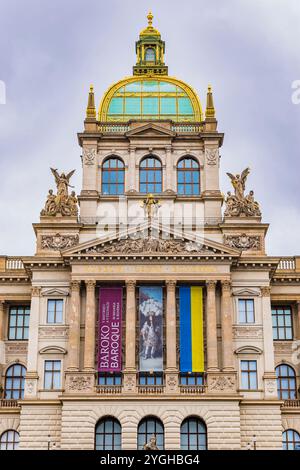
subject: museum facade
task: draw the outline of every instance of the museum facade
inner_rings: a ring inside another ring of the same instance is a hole
[[[82,154],[82,188],[78,197],[70,188],[73,171],[64,173],[52,168],[56,190],[49,190],[39,222],[33,224],[36,240],[36,250],[34,256],[0,257],[0,449],[129,449],[153,448],[178,450],[257,449],[295,449],[300,446],[300,257],[275,257],[266,255],[265,238],[269,225],[262,222],[261,209],[252,191],[246,190],[249,168],[238,174],[228,174],[232,189],[224,198],[219,185],[219,152],[224,136],[218,129],[211,86],[207,91],[205,112],[195,91],[186,83],[169,75],[164,61],[165,45],[149,14],[147,27],[142,31],[136,44],[137,59],[132,75],[113,84],[104,95],[97,114],[93,86],[89,91],[84,130],[77,135]]]

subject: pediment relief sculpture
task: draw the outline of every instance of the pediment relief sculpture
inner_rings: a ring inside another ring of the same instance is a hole
[[[234,189],[234,196],[230,191],[227,193],[227,197],[225,201],[226,205],[225,214],[224,212],[225,217],[249,216],[253,216],[260,217],[261,213],[260,208],[258,202],[254,198],[254,191],[250,190],[249,194],[245,195],[245,185],[247,177],[250,173],[250,169],[246,168],[240,175],[238,174],[234,175],[230,173],[227,174],[231,180],[232,185]]]
[[[49,249],[58,251],[63,249],[72,247],[78,244],[79,242],[79,235],[62,235],[58,233],[54,235],[42,235],[41,240],[41,245],[42,249]]]
[[[225,235],[225,244],[230,247],[245,250],[259,250],[261,247],[261,240],[260,236],[252,236],[248,235],[245,233],[238,235]]]
[[[199,243],[183,240],[177,240],[173,238],[167,239],[163,239],[150,236],[146,238],[130,238],[117,240],[89,248],[85,250],[86,253],[113,254],[129,254],[152,253],[160,253],[163,255],[190,254],[198,253],[205,254],[211,254],[211,251],[207,250]]]
[[[74,188],[69,183],[71,176],[74,174],[75,170],[73,170],[67,174],[63,173],[59,174],[56,169],[51,168],[51,171],[54,176],[57,188],[57,194],[54,194],[52,189],[49,190],[47,198],[44,209],[41,212],[41,216],[54,216],[58,215],[67,216],[78,216],[78,203],[75,191],[72,191],[69,196],[69,187]]]

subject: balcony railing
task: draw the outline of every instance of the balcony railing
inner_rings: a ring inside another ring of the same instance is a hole
[[[15,257],[10,257],[6,259],[6,270],[23,270],[24,268],[23,262],[22,259]]]
[[[131,122],[98,122],[97,127],[98,131],[104,134],[123,134],[132,129]],[[188,133],[189,134],[193,133],[193,134],[197,133],[202,132],[203,128],[203,124],[199,122],[190,123],[184,122],[176,122],[178,123],[173,122],[170,126],[171,130],[179,134],[184,134]]]
[[[296,266],[295,259],[294,257],[289,257],[285,258],[282,258],[279,263],[277,268],[277,272],[279,270],[285,270],[283,271],[289,270],[287,271],[295,270]]]
[[[172,126],[172,130],[177,133],[198,133],[202,131],[203,129],[203,124],[199,123],[173,123]]]
[[[102,395],[112,395],[121,394],[122,390],[122,386],[120,385],[97,385],[96,388],[96,393]]]
[[[129,124],[126,122],[118,122],[120,123],[114,122],[99,122],[97,127],[99,132],[107,134],[122,134],[128,131],[130,128]]]
[[[180,392],[181,394],[192,395],[204,394],[206,391],[206,385],[180,385]]]
[[[138,385],[138,393],[142,395],[159,395],[164,393],[164,389],[165,389],[164,385]]]
[[[19,408],[20,406],[17,400],[9,399],[1,399],[0,402],[0,408]]]
[[[287,408],[300,408],[300,399],[288,399],[290,400],[285,400],[282,406],[282,407]]]

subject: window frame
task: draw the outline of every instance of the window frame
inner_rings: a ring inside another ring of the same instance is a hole
[[[157,437],[158,436],[162,436],[162,447],[163,448],[159,447],[160,443],[157,443],[159,450],[164,450],[165,448],[165,431],[163,422],[157,417],[152,415],[150,415],[143,417],[139,422],[137,428],[137,450],[143,450],[143,448],[144,444],[148,442],[153,434]],[[154,431],[148,431],[148,428],[151,422],[155,423],[154,424]],[[145,442],[141,444],[141,448],[139,442],[141,436],[144,436],[145,440]],[[141,426],[144,425],[145,423],[145,432],[140,430]],[[162,430],[162,431],[157,432],[157,426],[160,425]]]
[[[95,437],[94,448],[96,451],[111,450],[122,450],[122,428],[121,424],[118,419],[112,416],[104,416],[96,423],[95,430]],[[104,436],[103,443],[103,448],[97,448],[97,435],[102,435]],[[105,437],[109,437],[107,436],[112,436],[112,444],[111,448],[106,448],[105,439]],[[105,432],[105,427],[110,421],[112,424],[112,432],[108,433]],[[98,428],[103,422],[104,428],[104,432],[97,432]],[[119,435],[119,446],[118,444],[116,449],[115,447],[115,437]],[[114,428],[115,428],[116,425],[119,426],[119,432],[116,432]]]
[[[30,310],[30,305],[9,305],[8,319],[7,332],[7,337],[8,341],[28,341],[29,335]],[[22,333],[22,337],[17,339],[17,331],[21,328]],[[11,337],[10,329],[15,329],[14,336],[16,337]],[[12,317],[15,317],[15,325],[11,325]],[[18,319],[22,317],[22,325],[18,325]],[[12,315],[11,312],[12,310],[16,310],[16,315]],[[25,325],[25,319],[28,318],[28,325]],[[22,313],[19,315],[19,309],[22,309]],[[28,310],[28,314],[24,313]]]
[[[280,363],[282,364],[278,364],[275,368],[277,385],[278,399],[283,400],[296,400],[297,398],[297,380],[296,373],[293,367],[288,364],[284,363]],[[293,372],[293,376],[291,375],[277,375],[277,370],[281,368],[282,367],[287,367],[287,371],[291,370]],[[282,380],[286,380],[288,384],[288,388],[283,388],[282,385]],[[291,388],[290,383],[291,385],[291,381],[294,381],[294,388]],[[288,393],[288,397],[287,398],[282,395],[286,392]]]
[[[1,435],[0,436],[0,450],[17,450],[19,446],[19,441],[20,435],[19,437],[19,432],[14,429],[8,429],[4,431],[3,431]],[[8,441],[9,433],[13,433],[13,440]],[[7,448],[8,443],[13,445],[13,448],[11,449]],[[3,438],[6,434],[7,436],[7,437],[5,441],[3,441]],[[5,445],[5,448],[2,448],[3,445]],[[18,436],[18,438],[16,441],[16,436]]]
[[[98,372],[97,377],[97,385],[100,386],[122,386],[122,382],[123,376],[122,378],[122,373],[116,373],[102,372]]]
[[[300,444],[300,436],[299,432],[294,429],[288,428],[289,429],[285,429],[282,434],[282,449],[285,450],[296,450],[295,447],[296,444]],[[292,440],[289,440],[289,433],[291,432],[293,433],[293,437]],[[289,444],[293,445],[293,449],[289,448]],[[295,439],[295,437],[297,434],[298,439]]]
[[[62,388],[62,360],[60,359],[46,359],[44,360],[44,364],[43,373],[44,371],[43,378],[43,390],[46,391],[54,391],[61,390]],[[53,369],[50,370],[46,369],[46,363],[50,363],[51,362],[52,364],[58,362],[60,363],[60,370],[51,368]],[[51,375],[51,387],[46,387],[46,376],[49,376],[47,375]],[[55,380],[54,382],[54,379],[56,373],[59,377],[59,387],[54,387]]]
[[[153,373],[145,371],[140,371],[138,374],[138,385],[141,386],[150,386],[148,387],[155,386],[163,386],[164,384],[164,373],[162,372],[153,372]]]
[[[46,319],[46,323],[50,325],[60,325],[64,323],[64,303],[65,303],[63,298],[48,298],[47,301],[47,308]],[[52,322],[49,321],[49,303],[51,302],[55,302],[54,315],[54,321]],[[61,302],[62,303],[61,316],[61,321],[56,321],[57,314],[57,310],[56,305],[57,302]]]
[[[182,422],[180,428],[180,449],[183,450],[207,450],[208,446],[207,441],[207,427],[204,421],[200,418],[196,416],[187,416]],[[197,439],[197,445],[195,449],[190,443],[190,440],[192,435],[195,435]],[[192,420],[196,421],[196,428],[197,428],[196,432],[194,432],[190,431],[190,427]],[[183,436],[187,436],[188,442],[187,446],[182,445],[182,438]],[[199,441],[204,434],[205,438],[205,445],[203,446],[202,447]],[[188,428],[187,432],[184,432],[182,428],[186,423]],[[199,432],[199,426],[202,426],[202,429],[204,429],[204,432]]]
[[[177,189],[177,195],[180,197],[193,197],[201,195],[201,170],[200,165],[197,159],[192,156],[187,155],[180,158],[177,163],[176,167]],[[180,163],[188,161],[190,160],[198,165],[194,167],[193,166],[187,167],[185,163],[183,168],[179,167]],[[194,183],[193,178],[193,173],[198,173],[198,182]],[[190,172],[191,174],[191,182],[186,182],[186,174]],[[184,178],[184,182],[179,182],[179,176],[182,172]],[[186,192],[186,186],[191,186],[191,193]],[[194,186],[198,185],[198,192],[194,192]],[[183,193],[178,189],[183,186]]]
[[[25,385],[25,378],[27,370],[26,366],[20,363],[11,363],[5,372],[4,391],[4,399],[9,400],[18,400],[23,399],[24,395]],[[8,375],[8,372],[18,366],[21,368],[21,374],[19,375]],[[7,393],[9,390],[10,394],[11,395],[13,395],[15,391],[19,392],[17,397],[12,396],[7,397]],[[9,389],[7,385],[8,380],[11,380],[12,384],[12,385]],[[14,384],[17,380],[20,382],[18,387],[14,387]]]
[[[293,314],[293,310],[292,305],[271,305],[272,325],[273,337],[273,341],[293,341],[294,339],[294,335]],[[279,316],[278,311],[280,310],[284,310],[282,311],[288,310],[289,308],[289,315],[284,314]],[[279,331],[282,327],[283,328],[284,334],[284,338],[279,338]],[[278,320],[281,317],[283,317],[283,321],[284,325],[283,326],[279,325]],[[286,317],[290,317],[291,323],[291,325],[286,325]],[[291,333],[291,338],[287,338],[287,329],[290,329]],[[276,318],[276,324],[274,327],[273,319]],[[276,338],[274,333],[276,330],[277,336]],[[276,314],[274,314],[274,311],[276,311]]]
[[[241,390],[250,391],[258,391],[258,363],[256,359],[241,359],[240,362],[240,372],[241,382],[240,380],[241,386]],[[255,383],[256,387],[255,388],[251,388],[251,379],[255,374]],[[246,374],[247,385],[249,386],[245,387],[244,388],[244,383],[243,378]],[[256,366],[255,369],[251,369],[249,365],[251,363],[255,363]],[[242,363],[248,363],[247,365],[247,369],[243,370]]]
[[[237,301],[238,311],[238,323],[242,325],[254,324],[256,323],[255,306],[255,299],[253,298],[242,297],[238,297]],[[248,321],[248,314],[247,303],[251,301],[252,302],[253,308],[253,321]],[[245,317],[245,321],[241,321],[241,317],[240,302],[244,302],[245,309],[244,311]]]
[[[205,377],[204,373],[190,373],[180,372],[179,377],[179,385],[182,386],[204,386],[205,384]]]
[[[102,163],[101,168],[101,194],[104,196],[117,196],[124,195],[125,191],[125,164],[121,157],[114,155],[112,155],[105,158]],[[111,166],[111,162],[117,160],[122,166]],[[115,182],[111,182],[111,174],[116,173]],[[104,175],[106,172],[109,176],[108,177],[108,182],[104,182]],[[104,192],[104,188],[105,184],[107,187],[109,192]],[[122,190],[123,191],[119,192],[118,187],[122,184]],[[120,183],[119,176],[122,175],[122,180]],[[108,167],[105,166],[106,163],[110,163]],[[112,191],[111,188],[115,188],[115,191]]]
[[[160,158],[155,155],[148,155],[143,157],[140,161],[139,166],[139,192],[142,194],[161,194],[163,190],[163,166]],[[147,162],[147,160],[153,160],[159,163],[159,165],[149,166],[148,162],[146,166],[142,166],[143,162]],[[154,180],[149,182],[149,175],[150,171],[154,173]],[[145,173],[146,176],[145,181],[142,178],[142,173]],[[145,192],[141,190],[143,184],[146,188]],[[154,186],[154,189],[150,191],[149,186]],[[156,177],[159,175],[159,178]]]

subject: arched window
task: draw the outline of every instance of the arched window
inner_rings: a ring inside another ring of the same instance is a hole
[[[162,166],[160,161],[158,158],[151,156],[147,156],[141,161],[140,166],[140,192],[145,194],[154,193],[162,193]]]
[[[292,399],[296,399],[296,377],[294,369],[290,366],[286,364],[282,364],[276,367],[277,382],[278,398],[284,400]]]
[[[179,161],[177,167],[177,191],[179,195],[187,195],[191,196],[200,194],[200,171],[198,162],[194,159],[190,157],[185,157]]]
[[[124,194],[124,181],[125,177],[124,164],[122,160],[116,157],[110,157],[103,162],[102,169],[102,194],[107,195],[115,195]]]
[[[118,420],[112,417],[107,417],[102,419],[97,423],[95,433],[95,450],[121,450],[121,426]]]
[[[5,391],[4,395],[5,399],[23,399],[24,395],[24,389],[26,369],[23,365],[19,364],[13,364],[7,369],[5,379]]]
[[[163,423],[159,419],[155,417],[150,416],[141,420],[138,426],[138,450],[142,449],[146,443],[149,443],[151,438],[155,436],[156,438],[156,444],[159,450],[164,450],[164,428]]]
[[[155,62],[155,51],[152,47],[148,47],[146,50],[145,54],[145,58],[146,62]]]
[[[0,450],[17,450],[19,445],[19,434],[17,431],[13,430],[7,430],[1,435],[0,442]]]
[[[207,437],[206,426],[204,422],[200,419],[196,417],[189,417],[184,420],[181,425],[180,435],[181,437],[181,450],[207,450]]]
[[[298,432],[292,429],[287,429],[287,430],[283,432],[283,437],[282,442],[283,446],[283,450],[296,450],[296,446],[297,446],[297,450],[300,450],[300,436]]]

